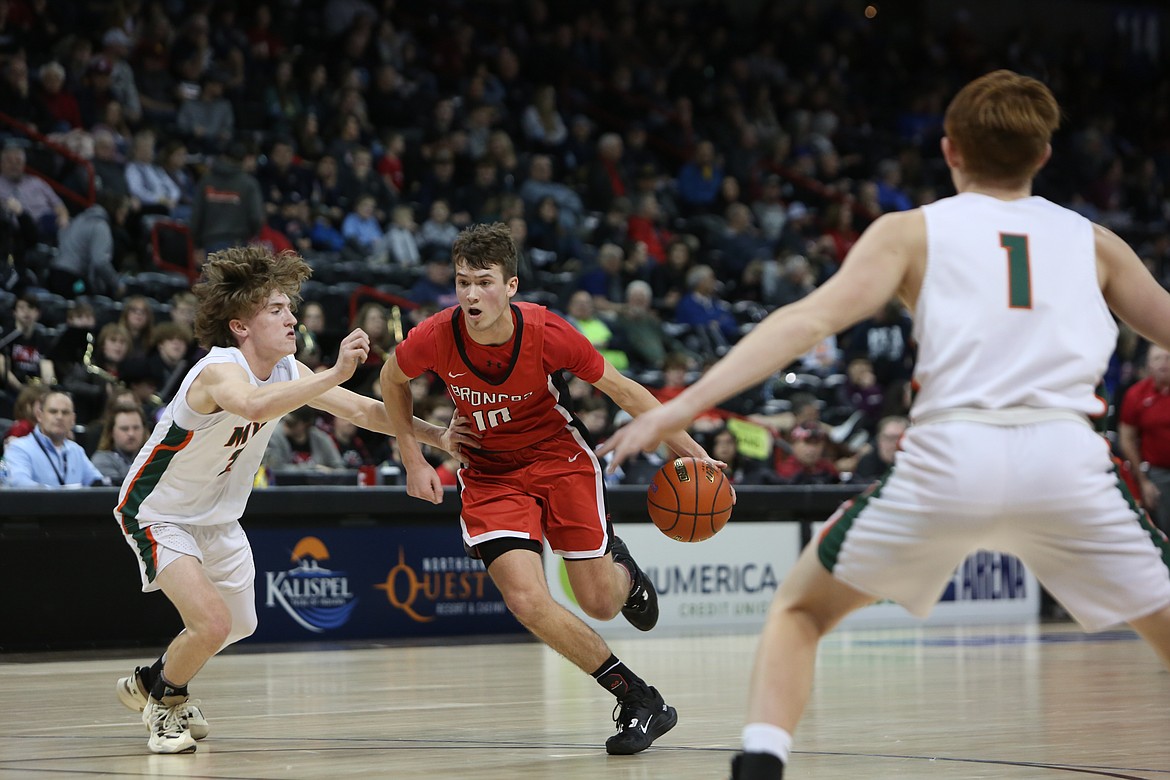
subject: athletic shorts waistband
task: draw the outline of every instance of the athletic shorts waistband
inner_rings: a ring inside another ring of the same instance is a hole
[[[938,423],[959,421],[1010,427],[1057,421],[1074,421],[1089,426],[1088,415],[1067,409],[1049,409],[1029,407],[1012,407],[1001,409],[985,409],[965,407],[930,412],[924,415],[912,418],[913,425],[926,425]]]

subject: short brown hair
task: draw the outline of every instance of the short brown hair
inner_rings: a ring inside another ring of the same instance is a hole
[[[300,302],[300,284],[312,274],[311,267],[293,251],[274,252],[260,245],[230,248],[213,253],[204,266],[201,281],[192,289],[198,302],[195,323],[195,335],[201,346],[208,348],[215,346],[228,347],[237,345],[229,325],[232,320],[247,318],[262,307],[271,293],[278,292],[287,295],[294,308]]]
[[[486,270],[496,265],[500,265],[505,283],[517,274],[518,260],[516,247],[508,226],[501,222],[486,224],[477,224],[463,230],[456,239],[452,247],[452,260],[457,267],[460,262],[466,262],[471,269]]]
[[[1051,90],[1040,81],[1008,70],[997,70],[974,80],[961,89],[948,106],[944,119],[944,131],[963,158],[964,169],[976,180],[1011,181],[1031,178],[1040,167],[1047,146],[1060,122],[1060,108]]]

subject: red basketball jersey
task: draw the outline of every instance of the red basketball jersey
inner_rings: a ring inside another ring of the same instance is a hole
[[[564,368],[589,383],[599,380],[604,371],[604,359],[582,334],[561,318],[536,304],[514,303],[510,306],[515,326],[512,338],[504,344],[488,346],[477,344],[468,335],[459,306],[443,310],[413,328],[394,352],[402,372],[412,377],[431,369],[445,382],[459,414],[470,419],[481,436],[482,451],[513,451],[527,447],[562,432],[573,417],[563,402],[558,372]]]

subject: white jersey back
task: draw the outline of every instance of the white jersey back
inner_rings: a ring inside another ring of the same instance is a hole
[[[215,347],[191,369],[132,465],[122,486],[115,515],[127,533],[133,533],[137,527],[162,522],[196,525],[212,525],[238,520],[243,512],[268,443],[278,421],[256,423],[226,411],[204,414],[197,413],[188,405],[186,397],[192,383],[206,367],[213,364],[234,363],[243,368],[252,384],[258,387],[297,378],[299,374],[295,359],[290,355],[279,362],[268,379],[260,380],[253,374],[238,348]]]
[[[976,193],[965,193],[924,206],[928,248],[925,273],[914,316],[914,334],[919,347],[914,377],[919,391],[912,408],[913,417],[954,408],[1000,409],[1022,407],[1069,410],[1094,416],[1105,412],[1104,402],[1095,393],[1116,343],[1118,330],[1100,291],[1092,223],[1079,215],[1036,196],[1008,202]]]

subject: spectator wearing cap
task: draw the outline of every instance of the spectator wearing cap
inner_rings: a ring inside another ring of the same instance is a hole
[[[40,86],[37,96],[42,114],[47,124],[41,128],[45,133],[65,132],[82,126],[82,117],[77,99],[66,87],[66,73],[64,67],[56,61],[43,64],[38,71]]]
[[[127,59],[133,43],[131,37],[121,28],[111,28],[102,37],[103,54],[110,64],[110,90],[123,107],[127,120],[133,124],[138,122],[142,115],[142,107],[133,71]]]
[[[90,128],[102,120],[106,113],[107,103],[118,101],[112,90],[112,63],[105,55],[98,54],[91,58],[85,68],[81,87],[76,91],[83,127]]]
[[[202,75],[200,93],[197,98],[184,101],[179,109],[176,122],[179,130],[193,147],[209,153],[222,152],[234,136],[235,124],[234,112],[230,102],[224,95],[227,77],[213,69]]]
[[[814,223],[814,216],[808,207],[800,201],[794,201],[788,205],[784,224],[777,242],[777,249],[787,254],[809,255],[812,248],[811,243],[820,236]]]
[[[297,252],[302,253],[310,251],[313,247],[313,229],[309,204],[298,192],[294,191],[285,195],[278,213],[269,218],[269,224],[284,235]]]
[[[797,425],[790,431],[788,439],[791,447],[790,454],[779,450],[775,458],[776,481],[781,484],[798,485],[812,485],[835,484],[840,481],[839,473],[834,463],[825,456],[827,437],[819,423],[809,422]]]
[[[209,171],[197,185],[191,214],[190,227],[194,245],[199,252],[206,253],[233,246],[241,246],[258,233],[264,224],[264,208],[259,184],[252,175],[243,170],[243,161],[248,152],[241,143],[232,143],[227,151],[216,158]]]
[[[43,179],[25,173],[26,155],[24,147],[17,142],[9,141],[0,152],[0,203],[13,198],[36,224],[38,237],[45,242],[55,244],[59,231],[69,224],[70,218],[68,210],[61,199]]]
[[[110,481],[89,460],[83,448],[69,437],[76,421],[73,401],[67,393],[54,391],[46,395],[36,413],[37,427],[28,435],[8,442],[4,452],[4,460],[7,472],[6,485],[13,488],[64,487],[86,487],[94,485],[109,485]]]

